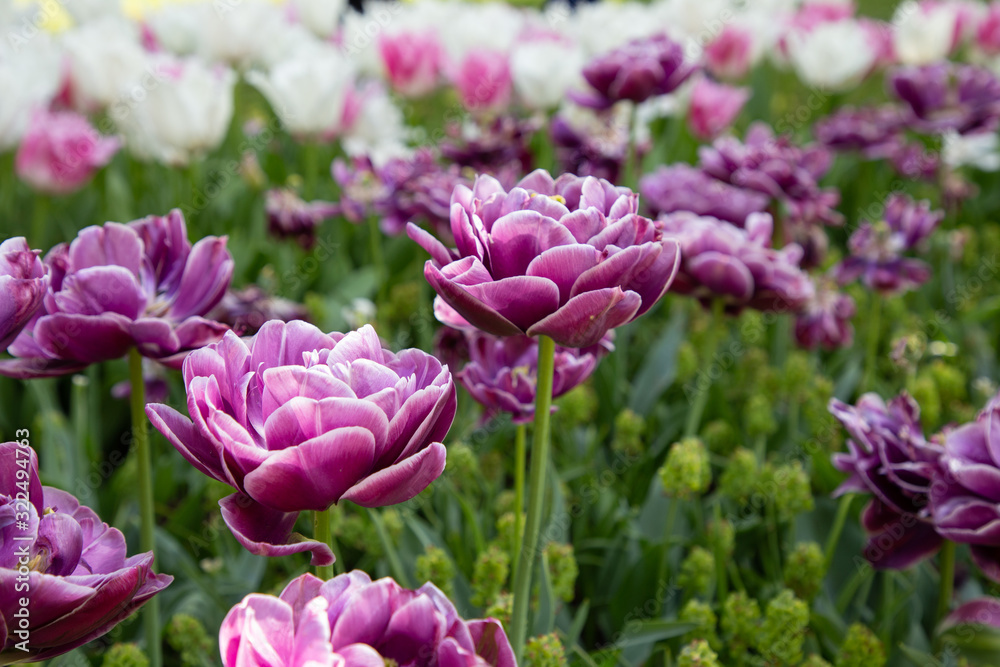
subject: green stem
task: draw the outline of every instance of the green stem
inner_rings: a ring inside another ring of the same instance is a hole
[[[332,535],[330,523],[330,508],[320,511],[314,511],[314,539],[319,542],[326,545],[330,545],[332,540]],[[334,575],[334,568],[332,563],[331,565],[316,566],[316,576],[325,581],[331,579]]]
[[[628,145],[625,166],[624,164],[623,184],[634,191],[638,190],[637,175],[640,171],[638,161],[637,141],[636,137],[637,131],[637,105],[633,103],[630,110],[628,132]]]
[[[669,564],[669,559],[671,543],[681,502],[680,498],[671,498],[666,520],[664,526],[663,551],[655,584],[659,590],[665,586]],[[655,602],[656,608],[654,615],[658,615],[662,609],[662,600],[658,598]]]
[[[526,426],[518,423],[515,434],[515,461],[514,482],[515,486],[514,527],[514,545],[519,545],[522,539],[524,502],[524,482],[526,462]],[[515,547],[513,553],[513,571],[517,573],[521,549]]]
[[[831,531],[828,537],[825,549],[825,571],[829,571],[832,564],[839,539],[846,522],[847,516],[849,512],[851,503],[854,495],[848,494],[841,498]]]
[[[705,336],[704,345],[699,361],[706,372],[711,370],[712,361],[721,338],[724,320],[724,302],[720,299],[715,299],[712,305],[712,318]],[[705,387],[699,387],[688,415],[683,437],[688,438],[696,435],[711,390],[712,378],[708,372]]]
[[[150,567],[151,572],[155,566],[155,518],[151,451],[147,428],[147,418],[145,414],[145,387],[142,369],[142,357],[137,348],[133,347],[129,350],[130,402],[133,434],[138,470],[139,500],[141,521],[140,534],[140,551],[154,553],[154,560]],[[148,654],[151,667],[162,667],[162,649],[160,641],[159,601],[157,596],[152,596],[143,609]]]
[[[520,664],[527,635],[528,615],[530,603],[532,570],[538,553],[538,545],[546,487],[546,470],[549,456],[550,428],[554,364],[554,342],[550,337],[542,335],[538,339],[538,365],[536,399],[534,419],[535,428],[529,477],[527,522],[521,545],[521,553],[515,575],[513,591],[513,607],[511,619],[512,639],[516,662]]]
[[[78,441],[74,447],[75,459],[75,465],[74,478],[85,480],[90,459],[88,454],[91,448],[89,440],[90,428],[88,424],[89,410],[89,401],[88,392],[89,380],[86,375],[73,375],[72,380],[72,415],[73,429]]]
[[[947,539],[943,544],[939,557],[939,568],[940,574],[939,593],[936,617],[937,623],[940,623],[949,610],[953,592],[955,572],[955,560],[956,544]]]
[[[408,588],[410,587],[409,579],[404,569],[397,550],[386,530],[381,517],[377,510],[369,508],[368,512],[380,541],[385,551],[394,579],[402,586]]]
[[[316,142],[308,141],[302,145],[302,172],[304,187],[304,198],[310,200],[316,197],[317,182],[318,176],[318,147]]]
[[[871,294],[870,312],[866,356],[862,387],[866,390],[871,390],[873,381],[874,383],[880,332],[881,298],[874,290]]]

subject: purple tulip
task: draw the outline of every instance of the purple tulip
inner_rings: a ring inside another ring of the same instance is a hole
[[[732,86],[715,82],[708,78],[699,78],[692,87],[690,106],[687,119],[689,127],[696,138],[706,140],[715,138],[731,125],[739,115],[750,96],[750,89]]]
[[[410,223],[407,233],[432,256],[425,266],[425,276],[438,294],[434,311],[441,322],[456,328],[474,327],[497,336],[549,336],[559,345],[579,348],[597,344],[609,330],[627,323],[649,310],[669,288],[680,262],[677,242],[664,237],[649,219],[638,215],[638,195],[600,179],[565,174],[555,181],[545,170],[536,170],[508,193],[492,176],[478,176],[472,189],[459,185],[452,196],[451,225],[458,249],[450,250],[424,230]]]
[[[265,323],[272,320],[279,320],[285,322],[308,319],[308,310],[304,305],[279,297],[268,294],[258,285],[250,285],[238,290],[229,289],[223,298],[208,314],[208,318],[227,325],[238,335],[243,336],[256,334]]]
[[[0,361],[0,374],[23,379],[74,373],[92,363],[121,358],[135,345],[144,356],[177,367],[187,352],[218,340],[228,327],[201,317],[221,299],[229,285],[234,264],[224,238],[207,237],[192,245],[188,242],[185,223],[180,211],[175,210],[165,217],[153,216],[127,224],[110,223],[84,228],[72,243],[56,246],[45,257],[50,280],[43,304],[33,321],[7,349],[16,359]]]
[[[478,174],[490,174],[506,185],[512,185],[525,174],[534,168],[534,155],[530,144],[533,137],[542,125],[538,118],[523,119],[513,115],[500,115],[490,120],[481,119],[470,129],[467,124],[453,123],[446,127],[446,137],[441,143],[441,155],[449,162],[471,170]]]
[[[935,528],[927,508],[932,481],[943,449],[940,445],[925,439],[919,424],[919,405],[905,393],[886,403],[877,395],[870,393],[862,396],[854,407],[835,399],[831,400],[829,410],[844,426],[852,438],[847,444],[850,452],[833,455],[833,461],[836,468],[851,475],[835,492],[834,496],[852,492],[871,493],[874,497],[862,513],[862,524],[869,536],[864,555],[876,569],[904,569],[933,554],[940,548],[942,540]]]
[[[741,227],[751,214],[767,211],[769,196],[763,193],[734,186],[709,176],[699,169],[686,164],[676,164],[662,167],[641,178],[639,186],[642,197],[653,215],[686,211],[701,216],[713,217]]]
[[[992,399],[974,421],[946,433],[944,451],[931,491],[931,507],[938,532],[944,537],[952,541],[969,544],[972,557],[985,575],[994,581],[1000,582],[1000,395]]]
[[[992,597],[981,597],[962,604],[944,619],[937,630],[939,634],[956,626],[968,624],[986,626],[1000,631],[1000,598]]]
[[[583,93],[571,93],[572,99],[579,104],[599,109],[605,109],[622,100],[640,103],[652,97],[668,94],[677,89],[696,70],[695,66],[684,62],[684,48],[663,34],[647,38],[635,40],[593,59],[583,70],[583,76],[594,90]]]
[[[306,251],[315,245],[316,229],[323,221],[338,214],[340,207],[329,202],[321,201],[307,202],[301,199],[295,191],[289,188],[276,188],[267,191],[265,208],[270,232],[278,238],[295,238]]]
[[[412,348],[395,354],[383,349],[374,328],[367,326],[348,334],[325,334],[307,322],[266,323],[252,340],[245,341],[229,331],[221,341],[188,355],[183,367],[190,419],[165,404],[148,404],[146,412],[152,422],[189,462],[202,472],[238,490],[220,502],[224,519],[238,541],[254,554],[273,555],[313,551],[313,564],[324,565],[333,561],[329,546],[290,535],[300,510],[324,510],[344,499],[369,508],[405,502],[427,487],[445,468],[445,447],[441,443],[456,415],[456,391],[449,369],[432,356]]]
[[[15,160],[16,174],[34,189],[49,194],[67,194],[81,189],[96,171],[109,163],[122,144],[119,138],[101,136],[83,115],[70,111],[57,111],[39,110],[34,113],[27,131],[18,148]]]
[[[511,413],[514,423],[530,423],[534,417],[537,379],[538,345],[537,340],[524,336],[498,337],[476,331],[463,331],[469,360],[456,376],[460,383],[474,399],[486,408],[484,419],[491,418],[500,412]],[[592,374],[600,358],[614,349],[612,331],[597,345],[582,349],[557,347],[554,360],[553,398],[563,395],[582,383]]]
[[[680,212],[660,217],[656,224],[665,237],[675,237],[680,244],[682,260],[672,291],[693,296],[705,302],[722,299],[731,312],[747,307],[763,310],[799,310],[813,295],[813,287],[807,275],[798,267],[802,252],[799,246],[791,243],[780,250],[770,248],[773,221],[767,213],[754,213],[747,218],[745,230],[714,218]]]
[[[812,130],[820,143],[834,150],[843,151],[858,151],[868,159],[888,158],[896,152],[901,133],[906,126],[906,117],[898,107],[886,105],[881,107],[872,107],[858,108],[845,107],[818,121]]]
[[[626,124],[619,122],[620,118],[609,112],[590,112],[590,116],[582,116],[585,120],[582,128],[571,122],[566,112],[555,114],[550,124],[549,133],[555,148],[555,155],[560,169],[566,172],[616,181],[623,172],[629,149],[629,130]],[[648,146],[637,145],[636,150],[636,160],[644,153]]]
[[[816,284],[813,297],[806,303],[796,317],[794,328],[796,340],[799,346],[808,349],[820,347],[829,350],[851,346],[853,339],[853,329],[850,319],[855,315],[856,309],[855,302],[850,296],[839,291],[834,282],[828,278],[821,278]]]
[[[252,593],[229,612],[221,625],[219,643],[224,667],[264,664],[275,667],[297,667],[301,665],[331,665],[335,667],[381,667],[385,664],[448,667],[516,667],[512,648],[500,623],[494,619],[466,621],[459,616],[454,606],[438,588],[428,582],[415,591],[402,588],[389,577],[373,581],[364,572],[356,570],[325,582],[308,573],[294,579],[278,597]]]
[[[870,288],[883,293],[891,293],[913,289],[929,279],[931,270],[924,262],[902,256],[903,252],[916,248],[931,234],[944,217],[942,211],[931,211],[929,201],[915,202],[907,195],[896,194],[890,198],[885,208],[882,221],[875,223],[865,222],[852,234],[848,242],[850,256],[843,260],[834,270],[837,280],[843,285],[859,278]]]
[[[0,349],[6,349],[30,321],[41,306],[47,289],[49,280],[46,274],[46,268],[38,256],[38,252],[31,250],[24,237],[15,237],[0,243]]]
[[[890,91],[909,106],[912,115],[910,123],[918,131],[937,133],[953,130],[961,134],[979,131],[994,131],[1000,119],[1000,80],[986,68],[969,65],[959,65],[948,63],[940,63],[918,67],[905,67],[894,71],[889,80]]]
[[[2,647],[0,663],[48,660],[104,635],[173,581],[171,576],[151,573],[152,552],[127,557],[123,533],[105,524],[89,507],[81,506],[75,497],[61,490],[40,485],[35,452],[22,441],[0,443],[0,591]],[[21,618],[28,618],[28,633]]]

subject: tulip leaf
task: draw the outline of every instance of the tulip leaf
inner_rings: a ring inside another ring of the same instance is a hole
[[[660,641],[677,637],[694,630],[699,626],[695,623],[679,621],[655,620],[638,621],[627,623],[623,629],[623,637],[617,641],[617,645],[622,648],[645,646]]]
[[[677,353],[686,331],[686,316],[681,315],[672,318],[671,323],[657,342],[644,356],[644,363],[632,383],[630,407],[636,413],[644,416],[648,414],[659,397],[675,381],[677,374]]]

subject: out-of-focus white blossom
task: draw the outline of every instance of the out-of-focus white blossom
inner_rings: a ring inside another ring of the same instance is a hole
[[[898,59],[904,65],[925,65],[945,59],[953,47],[958,16],[957,8],[950,3],[932,4],[923,4],[912,0],[908,0],[898,6],[892,19],[894,48]]]
[[[990,132],[961,135],[953,131],[948,131],[943,137],[942,161],[951,168],[969,166],[984,171],[997,171],[1000,167],[1000,137],[994,132]]]
[[[47,107],[59,89],[61,77],[60,52],[48,35],[39,33],[22,48],[14,49],[0,42],[0,97],[0,150],[5,150],[16,145],[24,134],[35,109]]]
[[[578,86],[582,80],[582,70],[585,62],[582,50],[573,43],[546,39],[521,42],[511,51],[510,66],[514,87],[521,101],[527,106],[534,109],[545,109],[557,107],[565,97],[569,90]]]
[[[789,35],[788,43],[790,63],[805,84],[826,90],[843,90],[856,84],[868,74],[875,65],[878,55],[867,33],[858,22],[850,19],[820,24],[808,32],[797,32]]]
[[[330,36],[335,30],[347,4],[347,0],[289,0],[289,6],[295,19],[318,36],[325,38]]]
[[[142,78],[146,61],[145,52],[140,42],[138,28],[134,23],[118,17],[104,17],[84,24],[67,32],[62,36],[73,103],[79,110],[90,111],[108,107],[118,99],[122,90]]]
[[[380,85],[370,85],[364,91],[351,93],[360,96],[356,110],[345,125],[341,139],[342,146],[349,156],[367,156],[377,168],[392,159],[409,157],[413,152],[407,145],[409,134],[402,112],[396,105]]]

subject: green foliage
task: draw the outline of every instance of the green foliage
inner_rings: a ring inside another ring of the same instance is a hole
[[[673,444],[670,449],[665,463],[659,472],[661,482],[667,496],[682,499],[689,499],[701,494],[707,489],[711,481],[711,471],[708,453],[701,441],[696,438],[687,438]]]

